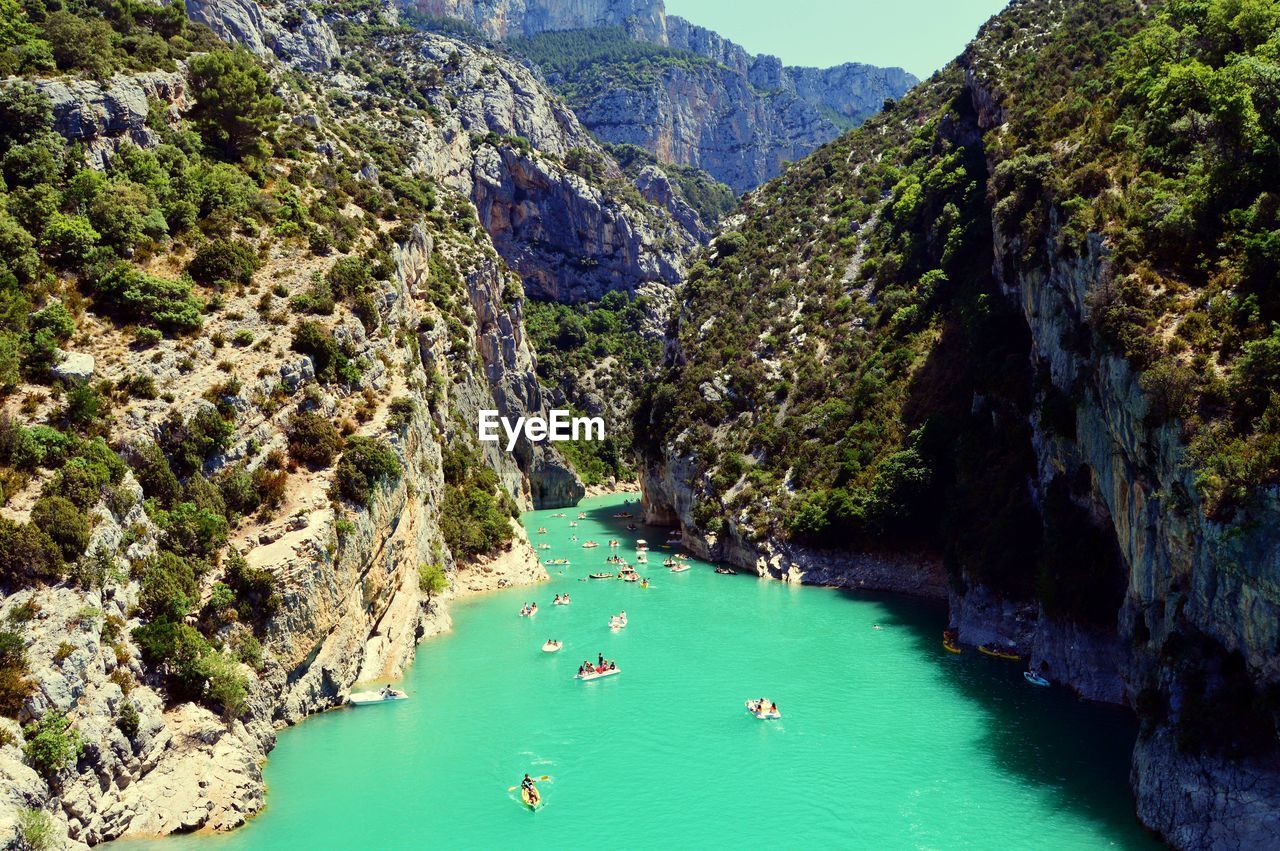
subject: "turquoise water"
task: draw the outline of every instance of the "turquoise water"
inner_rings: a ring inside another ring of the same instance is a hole
[[[628,532],[614,518],[621,496],[584,501],[589,518],[574,528],[545,510],[525,516],[535,540],[554,544],[543,556],[567,556],[574,563],[548,585],[495,593],[454,605],[454,632],[423,644],[405,682],[411,701],[328,713],[283,732],[267,766],[268,807],[236,833],[116,844],[153,851],[380,847],[525,848],[820,847],[895,849],[1156,848],[1134,821],[1126,777],[1134,730],[1125,714],[1076,702],[1060,690],[1029,687],[1015,664],[941,649],[945,611],[912,601],[715,574],[705,563],[679,575],[663,569],[662,529]],[[649,538],[652,586],[578,578],[604,568],[607,538]],[[530,813],[508,789],[526,772],[553,778],[540,784],[546,806]],[[621,675],[586,684],[572,679],[580,662],[601,653],[618,661]],[[743,700],[764,695],[778,702],[782,720],[760,722],[744,711]],[[625,608],[628,628],[612,633],[608,617]],[[566,642],[560,654],[540,652],[547,637]],[[539,602],[535,618],[517,616],[522,601]],[[573,533],[603,545],[589,551],[568,540]],[[572,593],[572,606],[551,606],[558,592]]]

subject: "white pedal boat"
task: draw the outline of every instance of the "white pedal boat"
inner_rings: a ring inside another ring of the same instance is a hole
[[[781,718],[781,711],[766,712],[760,711],[761,700],[746,700],[745,705],[749,712],[758,719],[764,720]]]
[[[598,671],[589,673],[585,673],[581,675],[575,675],[575,679],[579,679],[585,682],[607,677],[621,673],[620,667],[605,671]]]
[[[382,690],[351,693],[347,699],[347,703],[354,706],[359,706],[393,702],[408,699],[408,693],[398,690],[392,690],[390,694],[385,694]]]

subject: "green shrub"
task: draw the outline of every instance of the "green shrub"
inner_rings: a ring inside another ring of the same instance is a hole
[[[162,507],[169,507],[182,496],[182,488],[163,451],[156,443],[148,441],[134,447],[130,455],[130,463],[134,473],[146,496],[154,500]]]
[[[126,319],[153,323],[162,330],[173,332],[185,332],[197,330],[202,324],[203,303],[192,295],[190,281],[164,279],[150,275],[119,262],[97,278],[94,288],[106,309]]]
[[[268,569],[251,567],[241,554],[233,550],[226,557],[225,582],[234,590],[237,601],[237,611],[241,622],[261,624],[272,617],[281,607],[282,601],[276,589],[275,576]]]
[[[338,496],[360,505],[368,506],[371,498],[373,487],[382,480],[398,480],[401,474],[400,464],[394,452],[382,441],[366,437],[356,436],[349,439],[337,466],[334,485]]]
[[[172,470],[177,476],[185,478],[200,470],[210,455],[225,448],[234,430],[234,424],[223,418],[214,406],[200,406],[188,419],[183,419],[179,412],[173,410],[161,428],[160,445],[169,458]]]
[[[426,594],[428,603],[435,594],[441,593],[448,588],[449,582],[443,566],[435,562],[420,564],[418,572],[418,585],[420,592]]]
[[[0,516],[0,582],[22,585],[35,581],[56,581],[65,576],[66,567],[61,548],[53,540],[47,532],[29,523],[19,524]]]
[[[166,686],[172,699],[176,701],[201,700],[204,695],[208,677],[201,666],[201,658],[211,651],[208,642],[196,629],[184,623],[176,623],[170,620],[157,620],[134,629],[132,633],[146,663],[163,669]]]
[[[205,697],[221,709],[226,718],[234,718],[244,713],[248,692],[248,679],[241,670],[239,661],[227,653],[210,650],[200,657],[197,664],[198,673],[206,680]]]
[[[215,239],[200,247],[186,269],[194,281],[206,286],[221,286],[225,284],[249,284],[258,267],[258,258],[251,245],[242,240]]]
[[[344,441],[340,432],[329,419],[311,410],[293,414],[290,419],[287,434],[290,455],[301,462],[318,467],[327,467],[342,449]]]
[[[316,323],[309,321],[302,321],[295,327],[291,346],[293,350],[311,357],[317,378],[325,382],[341,381],[352,385],[359,381],[360,371],[331,333]]]
[[[58,496],[41,497],[34,505],[31,514],[31,523],[46,531],[60,550],[63,558],[69,562],[79,559],[84,553],[88,545],[91,531],[90,524],[84,512],[79,509],[68,499]]]
[[[116,54],[112,44],[112,30],[110,24],[102,18],[94,16],[79,17],[71,11],[59,10],[49,14],[43,24],[44,34],[53,49],[53,56],[60,71],[83,71],[99,79],[109,77],[117,67]]]
[[[155,511],[153,518],[156,524],[163,532],[163,541],[165,546],[177,553],[191,557],[207,557],[218,551],[226,542],[228,533],[228,524],[225,517],[207,508],[202,508],[191,502],[180,502],[170,511]]]
[[[155,623],[162,620],[180,621],[194,606],[197,601],[198,590],[195,571],[187,560],[176,554],[168,552],[161,552],[147,560],[141,568],[139,602],[143,612]]]
[[[44,229],[41,239],[41,245],[51,262],[64,266],[78,266],[84,263],[90,258],[101,239],[101,235],[86,217],[78,215],[66,215],[56,212]]]
[[[131,741],[135,739],[140,729],[140,717],[136,707],[131,700],[123,700],[116,721],[116,726],[125,737]]]
[[[35,683],[28,678],[29,671],[24,642],[21,636],[11,631],[0,631],[0,714],[12,718],[17,717],[23,706],[25,699],[35,690]]]
[[[29,764],[48,781],[53,781],[65,769],[73,764],[83,751],[83,741],[78,731],[74,729],[64,714],[55,710],[49,710],[36,722],[24,728],[25,743],[24,753]]]
[[[17,824],[17,835],[18,847],[24,851],[52,851],[58,846],[58,837],[52,817],[42,809],[31,807],[23,807],[18,811]]]

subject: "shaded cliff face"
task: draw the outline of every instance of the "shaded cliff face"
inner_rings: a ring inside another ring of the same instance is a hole
[[[744,192],[777,175],[784,162],[795,160],[879,110],[886,98],[898,98],[917,80],[904,70],[851,63],[827,69],[787,67],[773,56],[753,55],[712,31],[666,13],[661,2],[606,4],[545,0],[535,3],[445,1],[405,4],[427,15],[461,19],[493,39],[507,40],[538,64],[553,87],[563,94],[588,129],[605,142],[641,145],[663,161],[700,168],[738,192]],[[645,43],[646,49],[625,47],[628,41]]]
[[[1186,275],[1180,295],[1216,285],[1188,273],[1176,245],[1132,237],[1133,208],[1109,203],[1133,186],[1106,178],[1141,163],[1176,182],[1191,159],[1142,163],[1121,127],[1161,139],[1159,121],[1084,109],[1051,115],[1053,102],[1071,103],[1084,79],[1108,106],[1135,103],[1130,86],[1152,93],[1168,67],[1138,47],[1165,36],[1202,52],[1207,24],[1185,7],[1172,14],[1136,6],[1022,2],[992,22],[963,57],[863,129],[819,151],[752,195],[692,269],[669,341],[665,370],[643,409],[638,435],[651,460],[642,482],[650,520],[681,525],[698,551],[786,579],[895,589],[919,585],[920,568],[895,565],[916,546],[939,554],[948,571],[952,622],[965,642],[1008,642],[1030,657],[1031,665],[1089,698],[1131,705],[1142,723],[1131,774],[1140,820],[1178,848],[1270,847],[1280,840],[1275,698],[1280,660],[1277,507],[1266,463],[1224,509],[1219,462],[1187,447],[1210,428],[1251,441],[1247,426],[1207,425],[1247,393],[1250,367],[1230,359],[1265,348],[1266,329],[1238,319],[1229,332],[1254,341],[1206,357],[1191,343],[1197,369],[1226,379],[1211,388],[1185,383],[1171,398],[1168,377],[1193,358],[1185,342],[1152,352],[1163,327],[1189,327],[1195,301],[1151,298],[1144,313],[1133,311],[1132,281]],[[1250,238],[1248,221],[1235,214],[1200,226],[1225,231],[1228,246]],[[1233,155],[1245,187],[1253,175],[1249,144]],[[1250,40],[1218,29],[1212,39],[1249,50]],[[1119,314],[1132,338],[1116,339]]]

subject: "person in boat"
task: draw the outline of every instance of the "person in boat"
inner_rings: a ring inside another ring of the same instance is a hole
[[[535,781],[526,773],[521,783],[521,787],[523,791],[527,792],[530,802],[536,804],[540,797],[535,785]]]
[[[585,674],[586,669],[585,668],[586,663],[584,662],[580,667],[578,673],[578,677],[582,678]]]
[[[768,714],[777,714],[778,710],[775,702],[770,701],[769,707]]]
[[[534,614],[537,610],[537,606],[536,602],[530,604],[529,614]]]
[[[601,652],[598,656],[598,667],[603,668],[605,663]]]

